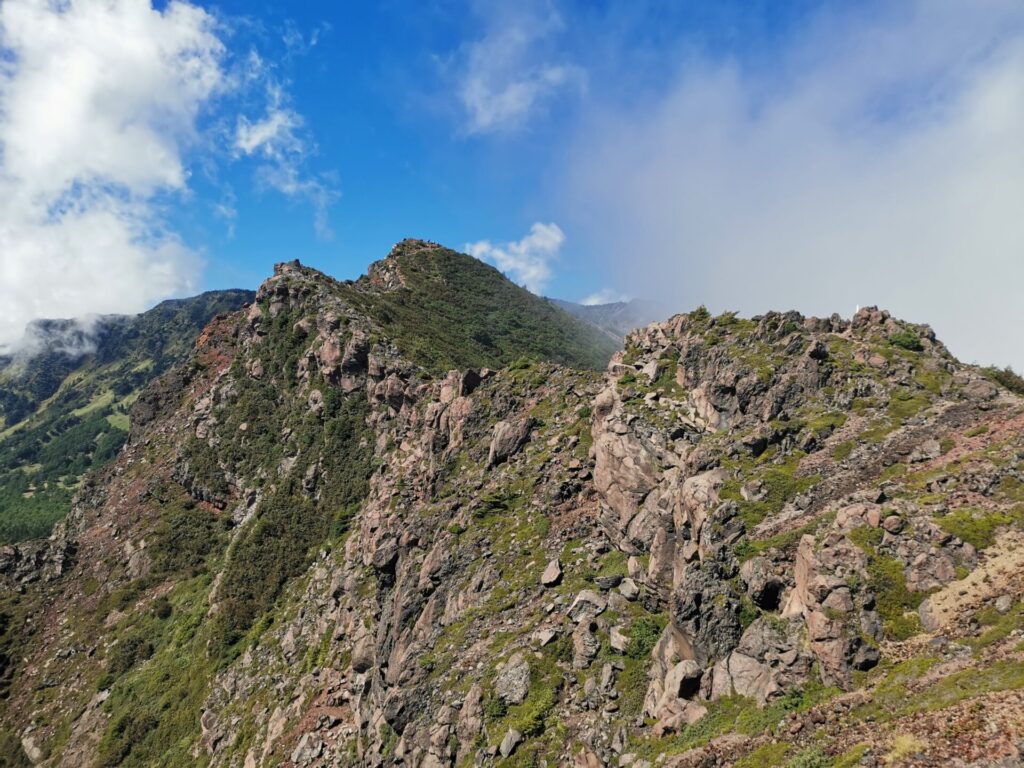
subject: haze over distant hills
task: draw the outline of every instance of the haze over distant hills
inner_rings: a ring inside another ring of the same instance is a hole
[[[630,331],[667,316],[670,312],[660,311],[656,303],[636,299],[625,301],[586,305],[558,299],[549,299],[556,305],[578,318],[599,329],[611,338],[621,342]]]

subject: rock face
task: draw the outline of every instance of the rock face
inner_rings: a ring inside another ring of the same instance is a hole
[[[1024,400],[951,358],[929,331],[867,308],[850,321],[774,313],[750,320],[698,311],[634,332],[604,374],[543,363],[438,371],[396,327],[395,312],[374,314],[374,300],[412,289],[417,263],[386,259],[360,284],[338,283],[294,263],[280,265],[247,310],[213,321],[186,367],[153,383],[139,401],[144,412],[115,465],[82,485],[72,514],[50,540],[1,549],[0,745],[43,765],[381,766],[558,765],[729,765],[767,746],[815,765],[868,745],[872,755],[887,756],[896,737],[928,727],[931,762],[1017,758],[1021,575],[1013,528],[1024,522]],[[943,635],[922,638],[919,609]],[[404,254],[429,254],[435,246],[406,244]],[[972,685],[938,687],[951,674]]]

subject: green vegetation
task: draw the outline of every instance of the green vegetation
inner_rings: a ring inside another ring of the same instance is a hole
[[[466,255],[438,246],[418,250],[415,245],[400,243],[394,255],[406,285],[388,292],[360,291],[361,284],[346,288],[346,298],[374,319],[409,358],[434,371],[471,367],[505,367],[519,358],[545,360],[588,369],[602,370],[616,348],[615,341],[547,301],[513,284],[492,267]]]
[[[811,746],[798,753],[789,761],[785,764],[785,768],[833,768],[834,763],[832,759],[828,757],[820,747],[815,746]]]
[[[904,329],[894,333],[889,337],[889,341],[893,346],[910,351],[921,351],[923,348],[919,335],[908,329]]]
[[[944,516],[936,519],[936,523],[944,530],[980,550],[990,546],[994,543],[998,528],[1024,525],[1024,507],[1016,507],[1010,510],[995,511],[969,507],[964,507],[950,512]]]
[[[982,373],[986,375],[988,378],[1016,394],[1024,395],[1024,379],[1011,368],[1007,367],[1002,369],[995,367],[982,368]]]
[[[886,635],[897,640],[903,640],[921,632],[920,618],[914,613],[926,596],[919,592],[911,593],[907,587],[903,565],[899,560],[881,553],[876,549],[882,539],[882,530],[863,525],[849,533],[850,539],[868,555],[868,587],[875,593],[877,610],[882,620]]]
[[[803,453],[797,450],[783,462],[769,467],[758,473],[744,473],[744,480],[758,479],[764,484],[765,496],[761,501],[745,501],[740,494],[741,480],[735,479],[726,482],[719,493],[723,500],[737,500],[740,515],[749,530],[768,516],[780,512],[786,502],[795,496],[808,490],[821,479],[817,476],[796,477],[796,471]]]
[[[322,452],[322,488],[316,503],[304,494],[299,479],[303,476],[295,471],[260,504],[257,516],[234,546],[224,570],[220,590],[222,609],[216,618],[217,634],[215,653],[223,653],[236,644],[259,616],[271,608],[287,581],[305,570],[311,551],[330,537],[342,536],[347,532],[349,523],[367,493],[371,455],[362,444],[368,407],[365,398],[360,394],[341,399],[325,398],[325,412],[328,417],[317,446]]]
[[[164,302],[146,313],[133,317],[105,319],[98,324],[92,338],[81,335],[82,346],[93,351],[77,357],[50,348],[26,360],[0,361],[0,416],[6,429],[0,431],[0,544],[46,536],[70,508],[71,498],[84,474],[111,464],[128,436],[128,410],[140,390],[154,378],[185,359],[200,331],[215,314],[234,310],[253,297],[248,291],[210,292],[191,299]],[[66,323],[46,321],[39,326],[59,335],[67,332]]]
[[[198,717],[207,693],[213,665],[205,660],[203,627],[208,606],[206,596],[210,583],[208,575],[180,584],[170,597],[176,621],[161,620],[151,612],[140,616],[130,637],[146,637],[148,661],[140,657],[129,659],[133,663],[112,686],[110,696],[104,705],[110,716],[110,723],[98,746],[97,766],[143,766],[158,765],[176,768],[196,765],[192,750],[193,740],[198,730]]]
[[[761,708],[753,699],[734,696],[720,699],[708,705],[708,714],[692,726],[685,727],[676,735],[662,739],[649,739],[632,743],[629,749],[649,759],[661,754],[676,754],[705,744],[723,733],[732,732],[749,735],[754,735],[773,731],[787,714],[804,712],[837,694],[837,689],[823,686],[813,674],[812,679],[801,689],[794,689]]]
[[[984,630],[980,636],[966,639],[967,644],[978,650],[991,646],[1001,641],[1016,631],[1024,628],[1024,604],[1018,602],[1005,614],[1001,614],[990,606],[978,611],[975,617]]]
[[[833,458],[838,462],[846,460],[851,455],[856,444],[852,441],[845,441],[834,446],[833,451]]]
[[[627,657],[634,659],[647,659],[660,637],[667,622],[666,618],[659,616],[641,616],[633,622],[630,632],[630,637],[625,653]]]

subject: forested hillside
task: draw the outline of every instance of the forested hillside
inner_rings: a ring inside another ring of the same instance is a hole
[[[202,328],[217,314],[236,310],[253,297],[251,291],[214,291],[190,299],[166,301],[139,316],[106,316],[85,327],[74,321],[38,321],[29,330],[30,346],[26,352],[0,361],[0,543],[47,535],[55,522],[65,515],[83,473],[110,464],[128,435],[130,407],[147,382],[186,358]]]

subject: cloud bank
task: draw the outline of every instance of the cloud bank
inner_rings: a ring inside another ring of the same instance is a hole
[[[184,190],[188,176],[182,160],[183,149],[193,140],[197,113],[224,86],[225,76],[220,64],[224,49],[216,34],[214,19],[195,6],[172,2],[160,13],[145,2],[73,2],[61,5],[41,0],[8,0],[0,6],[0,46],[4,52],[0,84],[0,349],[18,342],[29,318],[141,310],[158,298],[195,288],[200,259],[162,224],[160,196]]]
[[[814,314],[852,313],[856,305],[879,304],[908,319],[932,324],[954,352],[965,359],[1024,367],[1024,337],[1016,332],[1024,318],[1024,6],[1012,0],[922,0],[912,3],[849,6],[820,15],[802,27],[767,68],[691,52],[680,60],[668,87],[651,97],[596,107],[573,142],[562,193],[567,221],[623,290],[685,310],[704,302],[714,310],[737,309],[747,313],[794,307]]]
[[[564,27],[563,19],[548,5],[533,10],[528,3],[511,6],[489,6],[485,19],[485,31],[479,38],[462,46],[451,63],[455,75],[457,94],[465,115],[463,130],[469,135],[507,133],[521,129],[529,118],[558,95],[582,89],[585,84],[584,70],[554,50],[553,43]]]
[[[201,258],[168,224],[170,207],[190,202],[188,160],[202,159],[204,169],[214,177],[226,161],[252,161],[255,185],[313,205],[317,233],[329,237],[328,207],[337,198],[330,175],[311,176],[303,165],[316,149],[288,95],[270,67],[253,51],[236,61],[223,41],[233,32],[224,21],[187,2],[173,0],[155,9],[150,0],[4,0],[0,5],[0,353],[33,344],[25,329],[30,319],[138,312],[167,297],[196,291],[202,268]],[[233,190],[228,187],[212,209],[233,234],[237,216]],[[237,115],[254,92],[265,112],[257,118]],[[301,53],[290,26],[287,55]]]
[[[556,260],[566,237],[556,224],[536,222],[522,239],[498,245],[486,240],[465,244],[465,252],[479,259],[490,262],[514,281],[524,286],[533,293],[541,295],[552,276],[552,262]]]

